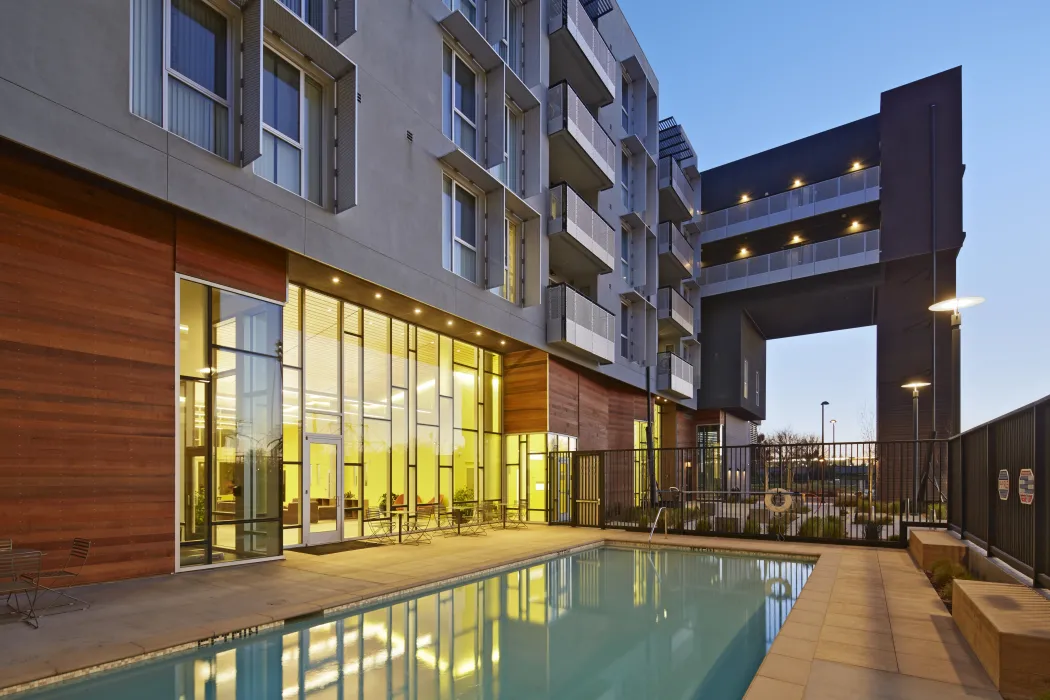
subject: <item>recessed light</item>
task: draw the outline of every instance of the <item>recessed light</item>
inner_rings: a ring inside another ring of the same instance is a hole
[[[854,221],[851,223],[851,227],[855,228],[859,226],[859,222],[858,221]]]
[[[854,170],[858,170],[861,168],[861,164],[859,161],[855,161],[852,166],[853,171]]]
[[[336,284],[340,282],[340,278],[338,277],[332,277],[331,279],[333,283],[337,283]]]
[[[505,340],[501,340],[500,343],[501,346],[505,346],[506,345],[506,341]]]
[[[798,187],[802,185],[802,184],[801,180],[797,179],[795,179],[793,183],[794,188],[795,187]]]
[[[792,243],[797,243],[801,242],[801,237],[797,235],[795,235],[791,240]]]
[[[476,330],[475,333],[475,335],[480,337],[482,335],[482,331],[478,330]]]
[[[449,319],[448,321],[447,319],[447,326],[452,326],[453,324],[453,320]]]
[[[414,311],[414,313],[418,315],[422,313],[422,309],[420,308],[415,308]]]
[[[740,255],[745,256],[749,254],[749,250],[746,248],[741,248],[740,251]]]
[[[376,299],[381,299],[382,297],[382,293],[378,292],[376,292],[374,296],[375,296]]]
[[[742,194],[741,197],[741,202],[748,202],[750,198],[748,194]]]

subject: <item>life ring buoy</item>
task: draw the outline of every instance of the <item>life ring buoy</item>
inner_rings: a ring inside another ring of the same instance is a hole
[[[792,587],[790,582],[786,578],[778,577],[767,580],[765,584],[765,596],[773,598],[777,600],[788,600],[792,598]],[[780,585],[779,593],[774,587]]]
[[[781,488],[773,488],[765,497],[765,505],[768,510],[775,513],[784,513],[791,509],[793,502],[792,494],[789,490]]]

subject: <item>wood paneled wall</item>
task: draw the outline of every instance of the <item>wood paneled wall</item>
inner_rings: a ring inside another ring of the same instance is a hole
[[[74,537],[85,537],[94,544],[81,581],[98,581],[172,572],[175,559],[175,260],[189,274],[277,298],[284,298],[284,272],[273,249],[260,254],[260,243],[244,235],[185,218],[174,209],[0,140],[0,258],[5,264],[0,280],[0,481],[0,538],[12,538],[16,546],[45,550],[45,567],[61,565]],[[186,246],[177,245],[177,233],[185,233]]]
[[[631,449],[634,445],[634,421],[646,419],[646,393],[555,357],[550,357],[551,392],[549,402],[551,431],[577,436],[579,450]]]
[[[525,350],[504,355],[504,432],[509,434],[547,431],[548,357],[545,352],[538,350]]]

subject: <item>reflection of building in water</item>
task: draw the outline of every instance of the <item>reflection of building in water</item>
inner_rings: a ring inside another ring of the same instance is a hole
[[[812,564],[667,550],[591,550],[386,607],[272,635],[181,663],[174,677],[157,669],[157,687],[172,687],[171,696],[185,699],[328,698],[339,700],[366,698],[579,698],[693,697],[701,689],[704,697],[740,697],[810,572]]]

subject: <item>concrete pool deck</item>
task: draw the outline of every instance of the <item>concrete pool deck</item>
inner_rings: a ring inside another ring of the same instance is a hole
[[[493,530],[486,537],[436,537],[431,545],[379,547],[318,556],[288,552],[286,560],[80,587],[76,594],[92,602],[90,610],[44,617],[37,631],[11,618],[0,622],[0,687],[0,696],[15,690],[11,687],[104,664],[126,661],[197,641],[319,613],[324,610],[584,546],[606,542],[645,543],[648,534],[580,528],[534,526],[524,530]],[[744,539],[657,535],[654,543],[750,552],[819,556],[818,562],[747,693],[747,700],[807,698],[1000,698],[922,572],[913,565],[906,551]]]

